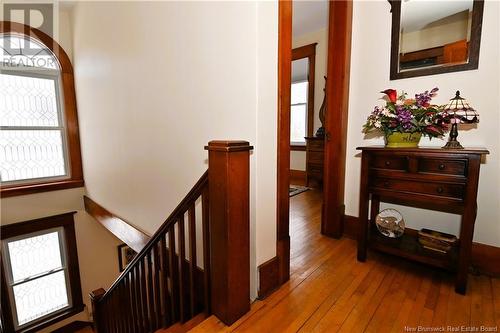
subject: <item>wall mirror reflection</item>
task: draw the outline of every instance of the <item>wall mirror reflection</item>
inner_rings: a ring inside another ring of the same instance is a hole
[[[391,79],[396,79],[458,71],[469,70],[478,68],[479,53],[483,7],[483,1],[467,0],[445,1],[411,0],[391,1],[393,14],[392,23],[391,68]]]

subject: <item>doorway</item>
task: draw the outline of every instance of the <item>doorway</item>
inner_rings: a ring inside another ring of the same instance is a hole
[[[327,108],[324,124],[324,154],[322,182],[323,200],[321,218],[321,233],[330,237],[340,238],[343,233],[345,161],[347,133],[347,116],[352,13],[352,1],[332,1],[327,3],[328,10],[327,65],[326,73],[328,78],[325,91],[326,95],[325,101]],[[293,2],[279,1],[278,84],[278,140],[277,213],[277,261],[278,284],[282,284],[288,280],[290,275],[290,200],[289,196],[291,151],[291,114],[292,102],[291,95],[292,73],[293,25]]]

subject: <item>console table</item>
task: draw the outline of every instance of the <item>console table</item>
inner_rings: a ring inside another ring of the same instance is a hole
[[[465,294],[477,206],[476,201],[481,160],[482,156],[489,153],[485,148],[465,149],[419,148],[386,148],[378,146],[356,148],[362,151],[362,160],[360,190],[359,212],[358,248],[357,257],[359,261],[365,261],[368,247],[384,252],[456,272],[455,290],[459,293]],[[394,239],[383,236],[377,231],[374,220],[380,209],[380,201],[459,214],[462,218],[458,244],[448,253],[443,254],[423,248],[418,241],[416,231],[407,229],[402,237]]]

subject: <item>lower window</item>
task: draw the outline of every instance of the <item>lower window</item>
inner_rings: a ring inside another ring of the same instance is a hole
[[[39,220],[24,222],[17,224],[2,226],[2,249],[3,277],[4,281],[2,293],[2,309],[6,304],[9,309],[7,317],[3,312],[2,322],[8,322],[14,331],[23,331],[29,327],[42,325],[61,315],[81,306],[82,302],[79,274],[75,274],[75,267],[78,267],[78,262],[71,262],[76,256],[74,229],[72,214],[55,216],[48,228],[40,229],[44,222]],[[67,222],[70,217],[71,223]]]

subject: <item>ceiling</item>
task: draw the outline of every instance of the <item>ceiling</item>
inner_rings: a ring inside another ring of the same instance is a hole
[[[466,10],[472,11],[473,0],[459,0],[450,1],[442,0],[438,1],[418,0],[402,0],[401,19],[401,27],[404,32],[416,31],[421,29],[436,21],[440,20]]]
[[[302,0],[300,1],[293,1],[293,37],[295,37],[322,29],[327,27],[328,23],[328,0]]]

